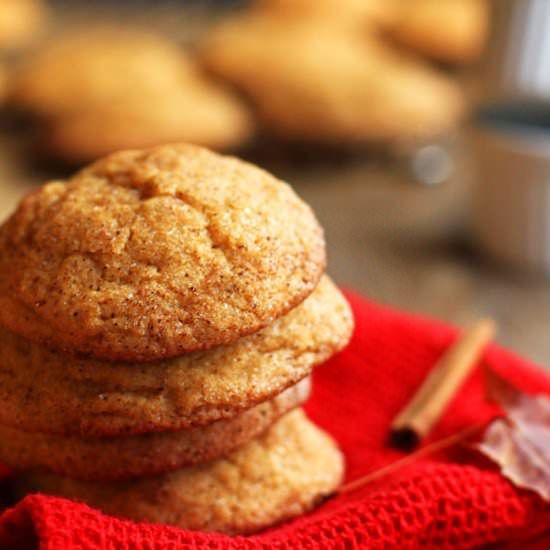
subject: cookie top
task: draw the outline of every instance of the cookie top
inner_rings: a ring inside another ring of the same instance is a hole
[[[318,20],[281,18],[254,13],[224,21],[207,38],[202,50],[205,63],[215,73],[231,82],[250,98],[257,111],[259,118],[267,128],[284,139],[325,144],[352,145],[368,142],[406,141],[432,138],[454,127],[463,113],[464,103],[460,89],[454,81],[435,69],[388,47],[377,37],[352,33]]]
[[[36,470],[49,471],[76,479],[105,481],[133,479],[157,475],[224,456],[261,434],[285,413],[305,402],[310,392],[310,377],[285,390],[272,399],[263,402],[233,417],[204,426],[196,426],[181,431],[156,433],[111,438],[101,437],[92,438],[72,437],[25,432],[0,424],[0,459],[2,464],[18,471]]]
[[[21,108],[48,117],[128,100],[137,95],[147,95],[158,90],[169,91],[179,87],[193,77],[196,69],[190,57],[169,41],[162,37],[144,30],[125,27],[105,27],[81,29],[56,37],[19,67],[14,75],[13,102]]]
[[[315,288],[325,267],[325,249],[322,231],[310,208],[300,200],[288,185],[253,165],[191,145],[174,145],[122,152],[108,156],[73,176],[68,182],[52,182],[23,199],[15,213],[0,227],[0,324],[33,341],[64,352],[78,352],[112,360],[146,361],[156,360],[232,342],[267,325],[300,303]]]
[[[189,353],[173,359],[144,364],[113,362],[72,358],[48,351],[0,328],[0,347],[2,351],[0,362],[0,423],[26,431],[81,436],[116,436],[154,432],[181,430],[196,425],[205,425],[224,418],[231,418],[251,407],[274,396],[309,375],[315,365],[320,364],[346,345],[351,334],[353,322],[347,301],[325,276],[311,296],[289,313],[261,331],[240,339],[233,344],[202,352]]]
[[[311,509],[336,488],[342,480],[344,467],[343,457],[332,439],[309,421],[300,409],[287,414],[262,436],[251,441],[228,456],[205,464],[179,470],[169,474],[134,481],[113,483],[82,482],[49,474],[34,473],[22,475],[16,490],[18,494],[37,491],[79,500],[110,514],[140,521],[171,524],[190,530],[212,531],[230,534],[247,534],[302,514]]]

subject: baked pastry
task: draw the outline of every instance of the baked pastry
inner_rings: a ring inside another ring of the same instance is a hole
[[[46,15],[46,8],[43,0],[0,0],[0,49],[15,49],[26,46],[33,41],[45,23]]]
[[[341,349],[351,337],[353,322],[349,305],[324,272],[325,256],[323,233],[310,209],[282,182],[255,166],[196,147],[182,144],[115,153],[79,172],[67,182],[53,182],[28,195],[0,230],[0,345],[3,351],[0,372],[0,461],[19,471],[18,492],[39,491],[82,500],[106,512],[142,521],[163,522],[187,528],[246,534],[307,511],[339,484],[343,470],[342,456],[330,438],[308,422],[299,407],[308,397],[311,369]]]
[[[307,378],[285,390],[273,398],[263,402],[233,417],[206,425],[193,427],[177,432],[150,433],[124,437],[111,437],[85,438],[77,436],[68,437],[25,432],[0,424],[0,440],[10,444],[0,445],[0,463],[21,471],[34,470],[49,471],[76,479],[108,481],[144,477],[171,471],[194,464],[201,463],[223,456],[261,434],[280,417],[292,409],[300,405],[309,397],[311,379]]]
[[[391,33],[393,38],[403,45],[410,47],[438,61],[453,63],[467,63],[479,58],[488,36],[489,16],[489,5],[487,0],[401,0],[398,12],[399,16],[395,20]]]
[[[489,6],[487,0],[257,0],[253,4],[253,9],[261,13],[290,18],[317,18],[335,26],[344,25],[351,30],[389,31],[396,41],[439,61],[454,63],[466,63],[476,59],[479,55],[487,38],[489,18]]]
[[[222,86],[203,75],[191,55],[181,50],[164,38],[141,30],[105,27],[100,29],[82,30],[56,39],[39,52],[15,73],[12,101],[18,108],[39,116],[47,127],[44,138],[46,148],[52,139],[51,150],[61,157],[73,162],[89,161],[116,150],[182,141],[223,149],[235,147],[250,137],[253,125],[247,109],[242,102]]]
[[[300,409],[283,417],[265,434],[233,452],[226,458],[155,477],[132,481],[104,484],[74,480],[44,473],[28,473],[21,475],[17,490],[19,494],[38,491],[83,501],[107,513],[140,521],[166,523],[193,530],[213,531],[234,534],[250,533],[308,511],[325,496],[331,493],[341,481],[343,470],[342,456],[332,440],[307,420]]]
[[[304,300],[316,286],[326,265],[323,233],[310,208],[296,196],[289,186],[260,169],[239,160],[188,145],[174,145],[112,154],[73,176],[67,183],[54,182],[27,196],[0,230],[0,324],[34,342],[65,352],[91,353],[104,359],[138,361],[156,360],[231,343],[268,325]]]
[[[220,85],[214,85],[201,75],[196,75],[193,85],[165,94],[163,100],[147,101],[145,97],[129,98],[124,101],[102,105],[91,110],[86,109],[57,117],[46,125],[43,134],[43,145],[51,155],[74,165],[80,165],[118,150],[145,147],[184,140],[197,145],[207,146],[215,150],[225,150],[236,147],[248,140],[252,131],[252,120],[243,104]],[[110,131],[105,131],[106,125]]]
[[[368,142],[385,142],[428,139],[448,131],[456,125],[463,112],[463,96],[457,84],[431,67],[386,46],[375,37],[343,31],[328,23],[322,24],[319,20],[296,19],[250,14],[226,21],[213,31],[203,47],[203,60],[213,72],[231,82],[251,99],[263,124],[280,137],[291,140],[341,145],[353,145]]]
[[[163,37],[146,31],[121,26],[81,29],[56,37],[27,59],[15,73],[13,99],[21,108],[36,114],[48,117],[130,100],[142,94],[146,97],[152,96],[159,91],[169,91],[179,88],[194,76],[196,69],[192,60],[182,51]]]
[[[340,293],[327,278],[323,279],[311,296],[285,316],[256,334],[241,338],[233,344],[203,352],[182,355],[173,359],[142,364],[110,362],[88,358],[69,358],[29,343],[5,330],[0,330],[0,345],[3,351],[2,366],[0,370],[0,423],[25,431],[80,436],[115,436],[164,431],[176,431],[236,416],[242,411],[270,398],[309,375],[315,365],[320,364],[347,344],[353,324],[348,304]]]

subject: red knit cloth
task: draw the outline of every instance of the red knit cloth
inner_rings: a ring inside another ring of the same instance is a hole
[[[432,549],[436,550],[476,548],[495,543],[506,543],[505,549],[522,548],[537,549],[550,548],[550,541],[543,534],[550,529],[550,508],[529,492],[517,490],[491,467],[469,451],[455,449],[444,455],[433,456],[355,492],[331,500],[310,514],[255,536],[239,537],[189,532],[168,526],[140,524],[107,516],[84,505],[41,495],[31,495],[0,516],[0,549],[83,550],[282,549]],[[338,439],[347,459],[347,480],[352,480],[400,457],[401,453],[387,448],[386,441],[389,423],[455,336],[455,330],[438,323],[387,309],[348,293],[355,314],[356,330],[351,343],[346,350],[315,371],[313,395],[307,407],[310,417]],[[478,369],[469,379],[430,439],[438,439],[488,417],[494,410],[484,402],[481,374]],[[491,347],[484,358],[487,364],[528,391],[550,393],[550,379],[526,362],[496,347]]]

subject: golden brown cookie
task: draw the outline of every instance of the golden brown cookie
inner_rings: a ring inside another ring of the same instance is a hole
[[[310,391],[310,379],[306,378],[273,398],[247,410],[232,418],[178,432],[155,433],[115,438],[81,438],[33,434],[0,425],[0,462],[16,470],[43,470],[78,479],[106,481],[137,478],[163,473],[194,464],[202,463],[225,455],[262,433],[280,417],[306,400]]]
[[[16,73],[12,101],[19,108],[39,115],[47,122],[44,145],[61,158],[77,163],[89,161],[117,150],[183,141],[220,149],[235,147],[250,137],[253,125],[247,108],[224,87],[203,75],[193,58],[162,37],[141,30],[110,27],[91,30],[83,30],[55,39]]]
[[[171,357],[187,352],[230,343],[269,324],[303,301],[316,287],[325,265],[325,248],[322,230],[310,208],[297,197],[290,187],[259,168],[234,158],[221,156],[201,148],[181,144],[112,154],[73,176],[68,182],[53,182],[28,195],[0,230],[0,324],[28,339],[65,352],[89,353],[110,360],[148,361]]]
[[[21,494],[38,491],[80,500],[107,513],[140,521],[172,524],[186,529],[239,534],[251,533],[306,512],[339,485],[343,472],[343,459],[333,440],[307,420],[301,409],[286,415],[261,437],[251,441],[225,458],[160,476],[133,481],[103,484],[79,481],[50,474],[23,474],[18,482],[17,492]]]
[[[2,351],[0,366],[0,423],[26,431],[87,436],[110,436],[145,433],[153,431],[178,431],[194,425],[204,425],[221,419],[234,417],[242,411],[272,397],[309,375],[314,366],[326,360],[346,344],[350,336],[353,322],[348,304],[328,278],[324,277],[312,295],[291,312],[260,332],[240,339],[232,345],[184,355],[173,359],[145,364],[107,362],[90,359],[69,358],[46,350],[4,330],[0,330],[0,347]]]
[[[48,122],[43,133],[43,146],[49,154],[74,165],[80,165],[118,150],[151,146],[158,144],[182,141],[209,147],[215,150],[227,150],[244,142],[250,137],[252,126],[251,117],[241,103],[221,87],[198,77],[192,86],[165,95],[162,101],[149,101],[141,97],[57,117]]]
[[[231,82],[249,96],[265,126],[285,139],[341,145],[353,145],[368,142],[408,141],[432,138],[453,128],[463,113],[463,96],[457,84],[437,70],[388,47],[375,37],[347,32],[329,24],[304,19],[294,20],[252,14],[226,21],[213,31],[203,48],[204,61],[212,71]]]
[[[46,8],[43,0],[0,0],[0,49],[14,49],[26,46],[34,40],[44,24],[46,17]]]
[[[489,18],[489,5],[487,0],[401,0],[398,11],[399,15],[391,32],[393,38],[403,45],[410,47],[436,60],[452,63],[467,63],[479,58],[488,36]]]

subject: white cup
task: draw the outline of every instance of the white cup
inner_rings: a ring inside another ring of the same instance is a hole
[[[473,189],[472,229],[480,247],[495,257],[518,266],[550,273],[550,115],[538,115],[525,110],[516,113],[509,109],[500,111],[496,109],[491,113],[480,116],[472,141],[475,161],[475,179]],[[532,123],[535,116],[538,120],[538,125]]]

